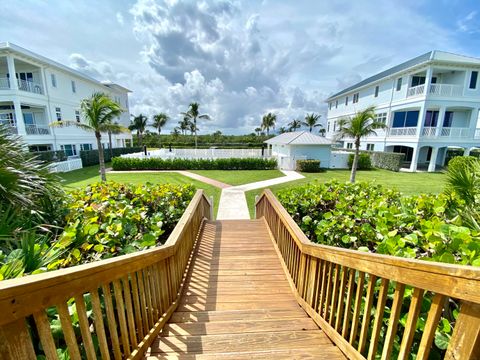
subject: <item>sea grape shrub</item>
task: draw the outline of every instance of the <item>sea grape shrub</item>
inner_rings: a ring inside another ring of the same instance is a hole
[[[190,185],[181,186],[168,184],[162,185],[155,185],[149,184],[139,185],[121,184],[113,182],[91,184],[85,188],[72,192],[67,204],[69,211],[66,217],[67,224],[55,245],[68,249],[63,257],[50,266],[54,268],[74,265],[126,254],[161,244],[166,240],[187,207],[195,192],[195,188]]]
[[[369,183],[342,184],[336,181],[323,184],[315,183],[300,187],[287,189],[278,193],[279,200],[311,241],[322,244],[404,257],[453,263],[480,265],[480,234],[476,231],[460,224],[457,217],[450,216],[455,212],[448,207],[452,203],[447,195],[423,195],[405,197],[398,191]]]

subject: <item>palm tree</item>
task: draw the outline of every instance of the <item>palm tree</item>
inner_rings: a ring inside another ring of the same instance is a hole
[[[267,131],[267,135],[268,137],[269,133],[270,128],[275,128],[276,116],[275,114],[269,112],[269,113],[263,116],[262,119],[262,129],[266,130]]]
[[[87,131],[94,132],[96,137],[98,150],[101,178],[102,181],[106,181],[104,154],[103,147],[101,141],[101,133],[110,131],[114,134],[116,131],[125,132],[129,130],[115,123],[112,123],[113,119],[121,115],[124,110],[105,93],[95,92],[90,98],[82,100],[80,108],[85,122],[69,121],[58,121],[51,124],[51,126],[75,126]]]
[[[290,131],[297,131],[295,130],[301,128],[302,124],[303,123],[299,120],[294,119],[288,124]]]
[[[145,132],[147,125],[148,120],[147,116],[143,115],[144,114],[140,114],[137,116],[133,116],[133,119],[131,124],[129,127],[130,130],[136,130],[138,139],[140,145],[143,145],[143,133]]]
[[[112,142],[112,134],[115,135],[119,134],[123,132],[123,126],[120,130],[120,128],[114,129],[109,129],[107,132],[109,140],[109,145],[110,157],[113,158],[113,152],[112,147],[113,149]],[[118,125],[119,125],[117,121],[113,124]]]
[[[179,127],[173,127],[175,128],[171,131],[171,135],[172,135],[176,138],[180,135],[180,131]]]
[[[281,134],[282,134],[288,131],[285,127],[281,126],[283,127],[280,127],[278,130],[280,135]]]
[[[160,138],[160,135],[162,127],[164,127],[169,119],[169,117],[164,113],[160,113],[153,116],[153,126],[158,130],[159,138],[159,145],[161,140]]]
[[[260,137],[260,134],[262,130],[262,128],[260,127],[255,128],[254,130],[258,137],[259,135]]]
[[[186,133],[189,128],[190,120],[187,118],[185,116],[183,120],[178,122],[179,126],[179,130],[180,129],[182,134],[185,135],[186,135]]]
[[[193,122],[193,126],[189,128],[194,130],[195,140],[195,148],[197,148],[197,129],[198,131],[197,123],[197,119],[204,119],[209,120],[210,116],[206,114],[199,114],[199,106],[200,106],[197,102],[193,102],[189,104],[189,108],[187,112],[181,113],[183,116]]]
[[[359,155],[360,142],[361,138],[371,135],[376,135],[375,130],[386,128],[385,124],[375,121],[375,106],[370,106],[364,110],[357,112],[353,117],[343,118],[338,121],[339,128],[336,137],[337,139],[348,138],[354,138],[355,148],[354,158],[351,171],[350,182],[354,183],[355,181]]]
[[[322,125],[318,123],[319,118],[320,120],[321,115],[312,113],[313,114],[308,114],[305,116],[305,120],[302,124],[309,128],[309,131],[312,132],[313,128],[316,127],[322,127]]]
[[[191,122],[190,121],[189,126],[190,135],[195,135],[198,129],[195,123]],[[196,135],[195,136],[195,145],[197,148],[197,144]]]

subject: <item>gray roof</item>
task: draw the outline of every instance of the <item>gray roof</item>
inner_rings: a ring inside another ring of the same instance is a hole
[[[419,64],[429,61],[432,55],[433,51],[424,54],[407,61],[377,74],[367,78],[354,85],[351,86],[329,97],[328,100],[339,96],[347,93],[355,89],[363,86],[369,83],[374,82],[381,79],[402,71]]]
[[[265,143],[269,144],[273,144],[286,145],[286,144],[293,145],[330,145],[333,143],[324,137],[317,135],[311,133],[307,131],[301,131],[297,132],[288,132],[284,133],[265,141]]]

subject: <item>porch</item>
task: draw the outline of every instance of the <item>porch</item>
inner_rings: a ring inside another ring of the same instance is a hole
[[[52,133],[48,123],[45,107],[35,106],[19,102],[15,104],[14,102],[0,102],[0,123],[9,127],[12,133],[22,135],[31,135],[36,136],[49,135]],[[18,119],[22,119],[19,122]]]
[[[464,96],[466,85],[467,71],[459,70],[453,70],[449,68],[431,68],[412,74],[409,78],[406,98],[421,96],[434,97],[460,97]]]
[[[44,95],[44,80],[42,79],[43,73],[40,67],[10,56],[0,57],[0,90],[18,90],[41,95]]]

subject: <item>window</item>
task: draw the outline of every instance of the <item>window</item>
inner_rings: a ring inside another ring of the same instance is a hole
[[[358,103],[359,99],[359,93],[355,93],[353,96],[353,103]]]
[[[337,131],[336,130],[336,121],[334,121],[333,124],[333,132]]]
[[[76,145],[74,144],[67,144],[65,145],[61,145],[61,150],[63,150],[65,152],[66,156],[73,156],[77,155],[76,149]]]
[[[424,125],[426,127],[436,127],[438,122],[439,111],[427,111],[426,113]]]
[[[476,89],[477,85],[478,73],[478,71],[472,71],[471,74],[469,88],[472,89]]]
[[[330,122],[328,122],[327,125],[327,132],[330,132]]]
[[[353,149],[353,143],[348,143],[346,144],[347,148],[348,149]]]
[[[11,126],[15,127],[16,125],[13,113],[0,113],[0,124],[3,125]]]
[[[338,100],[336,100],[335,104],[335,108],[338,108]]]
[[[402,78],[398,78],[396,86],[396,91],[400,91],[402,86]]]
[[[398,112],[395,112],[392,126],[393,128],[412,127],[416,127],[418,122],[419,111],[402,111]]]
[[[387,120],[387,113],[385,112],[381,113],[379,113],[375,114],[375,117],[374,121],[376,122],[380,122],[381,123],[386,124]]]
[[[329,102],[329,110],[331,110],[332,106],[332,102]]]
[[[92,144],[80,144],[80,150],[86,151],[87,150],[92,150],[93,148]]]
[[[52,87],[56,87],[55,88],[57,87],[56,75],[52,73],[51,76],[51,81]]]
[[[348,99],[349,101],[348,97],[348,95],[345,99],[345,104],[347,107],[348,103]]]
[[[374,97],[378,97],[379,91],[379,86],[376,86],[375,89],[374,93]]]
[[[75,118],[78,124],[79,123],[81,122],[80,116],[80,112],[79,110],[75,110]]]
[[[374,144],[367,144],[367,151],[374,151]]]
[[[61,108],[59,107],[57,107],[55,108],[56,116],[57,121],[62,121],[62,119]]]
[[[72,80],[71,83],[71,88],[73,93],[76,93],[76,84],[74,80]]]
[[[413,87],[425,84],[425,76],[412,76],[411,83],[411,87]]]
[[[453,120],[453,112],[449,111],[446,111],[445,114],[444,122],[443,123],[443,127],[451,127]]]

